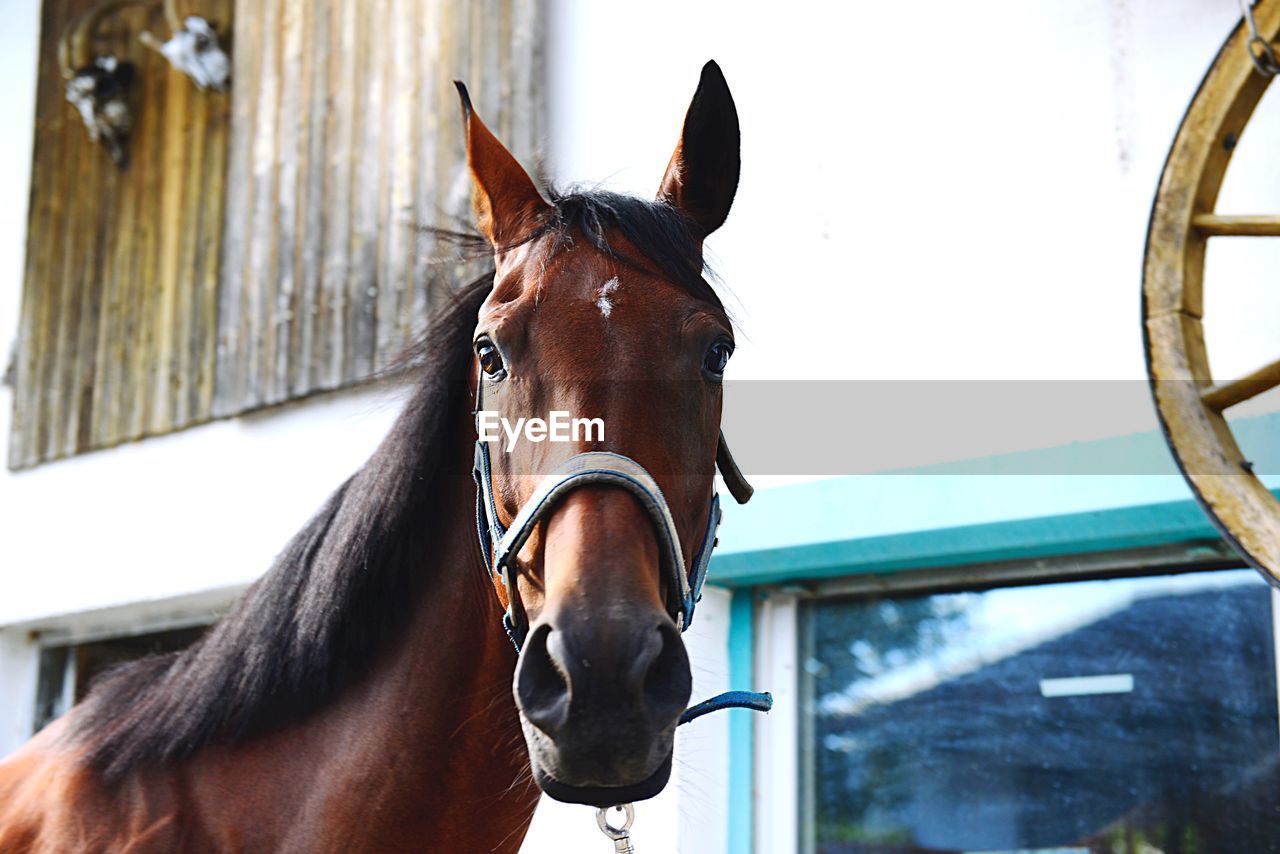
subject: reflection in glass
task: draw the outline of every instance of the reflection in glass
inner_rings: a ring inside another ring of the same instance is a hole
[[[802,619],[802,849],[817,854],[966,851],[1122,852],[1129,854],[1280,851],[1280,746],[1270,588],[1251,570],[1005,588],[986,592],[849,601],[825,600],[806,605]]]

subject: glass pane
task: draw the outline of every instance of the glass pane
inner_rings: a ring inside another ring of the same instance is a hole
[[[69,705],[83,699],[99,675],[117,664],[151,655],[161,654],[190,646],[203,634],[207,627],[197,626],[144,634],[124,636],[71,646],[47,647],[41,651],[37,687],[37,702],[33,733],[37,732],[68,709]]]
[[[816,853],[949,851],[1209,852],[1280,851],[1280,747],[1271,591],[1255,572],[1242,570],[855,601],[820,600],[805,607],[802,622],[802,848]]]
[[[68,669],[69,651],[67,647],[41,649],[39,660],[36,707],[33,732],[37,732],[50,722],[65,712],[70,693],[66,686],[71,673]]]
[[[116,637],[76,646],[76,702],[82,700],[92,686],[96,677],[115,665],[152,655],[157,655],[186,648],[199,639],[207,627],[198,626],[144,634]]]

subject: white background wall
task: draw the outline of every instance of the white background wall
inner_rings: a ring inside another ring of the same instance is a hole
[[[1142,378],[1138,298],[1146,218],[1164,155],[1195,86],[1239,12],[1235,0],[1005,0],[898,3],[597,2],[550,0],[550,174],[652,195],[669,155],[703,60],[716,57],[734,90],[743,126],[743,178],[733,216],[710,244],[742,331],[732,371],[739,378],[1012,379]],[[0,625],[247,581],[266,567],[276,549],[373,446],[396,412],[395,390],[374,389],[322,399],[17,473],[0,472]],[[0,4],[0,112],[7,124],[0,140],[0,355],[10,353],[20,299],[34,92],[38,0],[3,0]],[[1280,354],[1279,242],[1235,241],[1215,246],[1210,259],[1210,343],[1220,376],[1246,371]],[[1272,91],[1243,141],[1220,210],[1275,212],[1280,96]],[[29,717],[31,649],[22,632],[0,632],[0,754],[18,741]],[[683,821],[721,827],[714,777],[704,811]],[[557,851],[558,815],[550,810],[539,816],[536,834]],[[676,806],[642,808],[638,822],[668,825]],[[1102,432],[1127,432],[1139,426],[1097,413]],[[7,435],[11,397],[0,390],[0,434]],[[566,821],[590,825],[577,810]]]

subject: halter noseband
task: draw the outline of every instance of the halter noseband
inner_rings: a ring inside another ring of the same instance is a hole
[[[508,602],[502,623],[516,650],[520,650],[530,628],[519,598],[513,565],[517,555],[537,525],[562,499],[575,489],[590,485],[609,485],[627,490],[639,501],[653,525],[658,542],[661,570],[668,581],[666,609],[681,633],[689,628],[702,591],[722,515],[718,493],[713,491],[705,530],[691,570],[686,570],[680,538],[668,504],[653,476],[635,460],[617,453],[596,451],[577,454],[543,478],[507,528],[499,520],[492,482],[492,469],[488,443],[476,438],[473,474],[476,484],[476,528],[482,555],[489,564],[488,571],[501,580]],[[773,700],[767,693],[732,691],[689,708],[680,718],[681,724],[722,708],[736,707],[767,711]],[[754,492],[736,464],[721,432],[715,461],[731,495],[740,503],[748,501]],[[475,413],[482,411],[483,374],[477,384]]]
[[[679,535],[667,502],[653,476],[635,460],[617,453],[599,451],[576,454],[542,480],[507,528],[499,520],[492,484],[492,469],[488,443],[477,438],[473,474],[477,486],[476,525],[482,554],[489,563],[489,571],[500,578],[509,602],[502,622],[518,651],[528,632],[527,619],[519,602],[512,564],[536,526],[571,490],[590,485],[609,485],[627,490],[639,501],[653,525],[658,541],[661,569],[667,581],[667,611],[682,633],[690,626],[705,578],[722,515],[718,494],[713,491],[704,533],[690,572],[686,567]],[[730,491],[739,503],[747,502],[754,491],[736,465],[721,432],[717,452],[717,465]],[[483,377],[477,384],[476,413],[482,410]]]

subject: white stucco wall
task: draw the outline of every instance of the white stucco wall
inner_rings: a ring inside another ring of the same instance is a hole
[[[1239,11],[1234,0],[997,0],[979,5],[927,0],[912,4],[681,2],[610,3],[549,0],[549,171],[560,181],[581,180],[651,195],[669,156],[702,62],[716,57],[734,90],[743,126],[743,176],[734,213],[710,244],[742,331],[732,371],[739,378],[948,379],[1140,379],[1143,375],[1137,310],[1142,247],[1150,201],[1169,142],[1198,80]],[[370,451],[395,414],[398,395],[393,389],[370,389],[324,398],[18,473],[0,471],[0,624],[57,623],[57,615],[242,583],[263,570],[284,540]],[[38,20],[36,0],[2,0],[0,113],[8,124],[0,140],[0,355],[10,353],[20,300]],[[1273,287],[1280,245],[1232,242],[1211,254],[1210,344],[1221,376],[1250,370],[1280,353],[1280,291]],[[707,747],[684,750],[677,772],[683,797],[642,808],[636,837],[646,850],[722,851],[721,774]],[[1278,164],[1268,154],[1280,139],[1280,97],[1272,91],[1242,143],[1235,167],[1220,208],[1244,212],[1275,211]],[[34,648],[23,630],[0,631],[0,755],[20,741],[30,720]],[[581,811],[558,807],[540,812],[528,850],[558,850],[583,827],[582,846],[605,844]],[[707,662],[699,693],[722,671],[722,638],[706,612],[693,643],[694,660]],[[705,720],[688,740],[723,738],[721,724]],[[0,388],[0,434],[8,434],[11,394]],[[1114,433],[1142,427],[1125,421]]]
[[[554,173],[653,193],[702,62],[717,58],[733,90],[742,122],[743,173],[735,211],[712,245],[746,335],[734,359],[734,376],[795,378],[1036,379],[1142,378],[1137,312],[1142,248],[1152,195],[1174,131],[1211,58],[1240,13],[1235,0],[1001,0],[973,5],[931,0],[915,3],[603,3],[559,1],[551,37]],[[1246,276],[1236,292],[1253,300],[1247,313],[1242,300],[1212,306],[1233,333],[1218,335],[1215,363],[1225,376],[1275,358],[1280,301],[1263,268]],[[1280,142],[1280,95],[1273,91],[1243,140],[1233,169],[1254,175],[1250,186],[1229,186],[1222,207],[1275,210],[1275,143]]]

